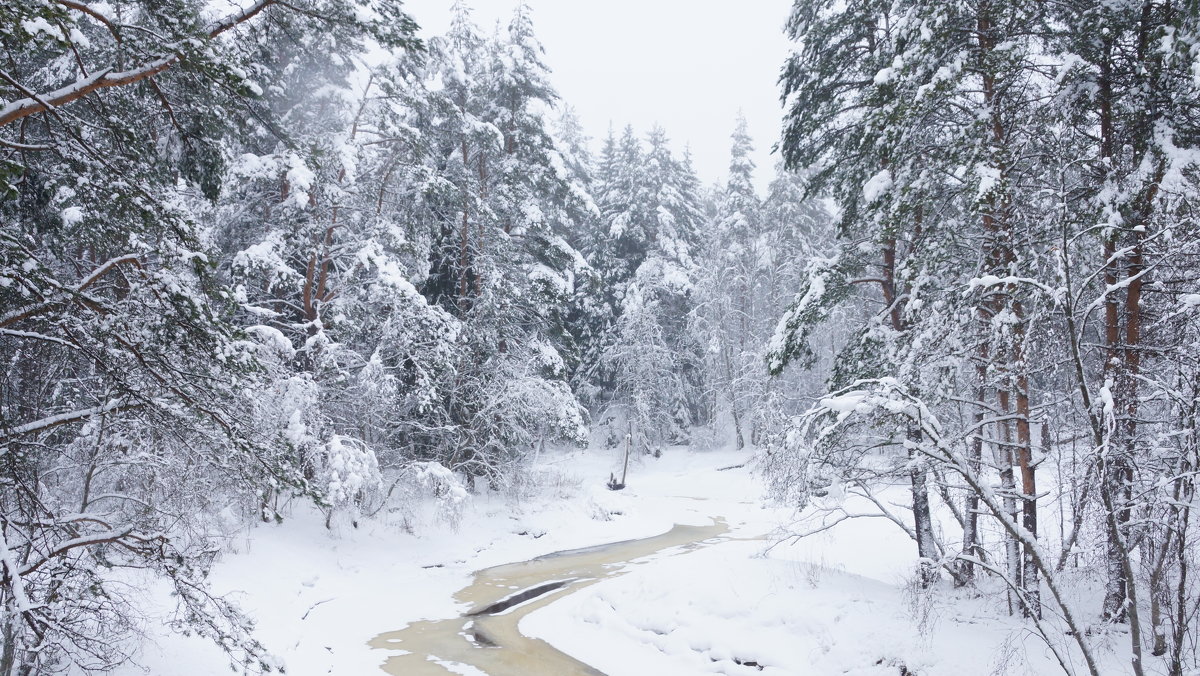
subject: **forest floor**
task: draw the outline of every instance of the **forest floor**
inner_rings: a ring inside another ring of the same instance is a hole
[[[545,457],[524,490],[471,497],[457,519],[439,516],[432,504],[417,505],[405,515],[362,520],[359,527],[327,531],[320,513],[300,510],[281,524],[256,527],[230,543],[231,551],[215,565],[211,579],[217,591],[230,593],[257,622],[258,636],[294,676],[378,674],[390,651],[369,648],[368,640],[417,620],[452,617],[466,610],[451,597],[481,569],[563,550],[656,535],[678,524],[703,525],[722,517],[729,525],[728,539],[686,552],[669,550],[641,559],[622,574],[569,594],[523,618],[519,629],[612,676],[719,674],[894,676],[901,674],[940,676],[1061,673],[1044,644],[1018,619],[1008,617],[1003,595],[954,590],[948,582],[927,593],[914,586],[915,546],[895,524],[880,518],[855,519],[797,542],[780,542],[781,532],[805,517],[762,502],[760,484],[748,466],[749,452],[692,452],[680,448],[632,464],[626,489],[615,493],[604,488],[615,459],[606,452],[576,452]],[[144,673],[168,676],[200,676],[225,672],[229,661],[209,642],[152,629],[138,663],[117,673],[123,676]],[[164,590],[150,585],[146,602],[165,610],[149,626],[162,627],[170,605]],[[1113,673],[1122,673],[1123,651],[1117,646],[1101,655]],[[904,492],[899,490],[886,498],[902,504]],[[479,674],[465,666],[455,673]]]

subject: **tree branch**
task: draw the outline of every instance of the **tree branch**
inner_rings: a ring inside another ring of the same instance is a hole
[[[112,66],[100,70],[90,76],[43,95],[33,94],[9,103],[0,109],[0,127],[28,116],[47,111],[75,101],[97,90],[131,84],[163,72],[181,60],[181,54],[177,52],[162,56],[127,71],[115,72]],[[272,4],[277,4],[279,0],[259,0],[249,7],[210,25],[207,31],[208,38],[212,39],[234,27],[249,20]],[[169,46],[174,49],[182,49],[182,43],[175,43]]]
[[[57,414],[12,428],[0,436],[0,441],[7,441],[30,433],[42,431],[66,424],[78,422],[98,414],[124,411],[142,407],[141,403],[128,403],[124,401],[112,401],[104,405]]]

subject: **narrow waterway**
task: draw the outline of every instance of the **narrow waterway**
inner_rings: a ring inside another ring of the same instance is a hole
[[[564,654],[543,641],[521,635],[518,626],[521,619],[533,611],[595,582],[625,573],[633,561],[657,553],[680,553],[724,540],[729,527],[720,519],[707,526],[678,525],[658,536],[560,552],[517,563],[508,564],[476,572],[473,583],[454,594],[454,600],[472,605],[462,616],[413,623],[402,629],[382,634],[369,641],[370,647],[399,653],[388,658],[382,669],[393,676],[444,676],[448,674],[476,673],[455,668],[456,664],[469,665],[490,676],[604,676],[600,672]]]

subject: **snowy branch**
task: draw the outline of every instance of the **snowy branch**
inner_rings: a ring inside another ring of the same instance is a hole
[[[97,415],[113,412],[119,412],[139,408],[145,405],[138,403],[129,403],[123,400],[115,400],[104,405],[62,413],[37,420],[10,429],[0,437],[0,441],[7,441],[33,433],[47,430],[56,427],[81,421]]]
[[[119,72],[112,66],[100,70],[87,77],[53,91],[42,94],[31,93],[25,98],[15,100],[0,108],[0,127],[37,113],[46,112],[75,101],[91,93],[102,89],[122,86],[138,82],[167,70],[182,59],[181,50],[186,46],[182,43],[175,43],[169,46],[175,53],[160,56],[137,67]],[[259,0],[253,4],[239,12],[234,13],[210,25],[206,31],[207,37],[211,39],[252,18],[270,5],[277,4],[277,0]]]
[[[140,268],[141,266],[137,256],[132,254],[127,254],[109,260],[99,266],[77,285],[67,293],[78,296],[117,266],[127,264]],[[16,323],[38,315],[63,301],[48,300],[21,308],[0,317],[0,329],[4,329]],[[91,305],[98,305],[97,301],[87,297],[81,297],[85,303]]]

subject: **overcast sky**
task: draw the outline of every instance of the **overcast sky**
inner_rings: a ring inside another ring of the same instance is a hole
[[[617,131],[629,123],[642,135],[656,122],[662,125],[678,149],[688,144],[703,182],[723,181],[728,167],[729,140],[739,108],[744,112],[756,144],[757,182],[761,189],[768,183],[775,158],[769,150],[778,138],[781,117],[776,80],[789,46],[781,31],[792,0],[525,0],[531,8],[535,30],[546,51],[545,62],[553,70],[552,80],[564,102],[574,106],[597,150],[611,122]],[[422,28],[422,38],[440,34],[448,27],[450,0],[408,0],[407,7]],[[476,23],[489,31],[498,19],[506,25],[518,0],[476,0],[472,3]]]

